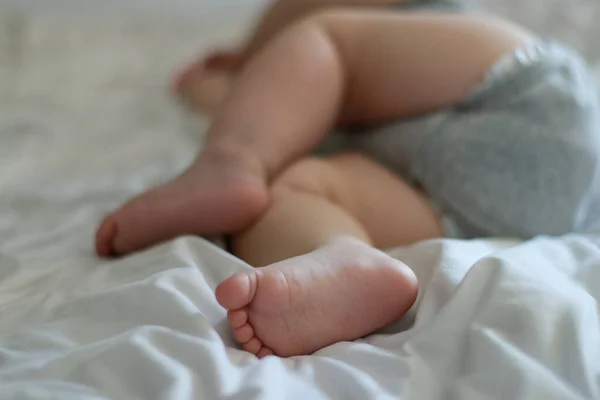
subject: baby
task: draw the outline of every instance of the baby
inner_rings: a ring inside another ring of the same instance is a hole
[[[528,237],[590,231],[599,222],[599,115],[594,83],[579,57],[561,45],[541,39],[514,24],[483,15],[456,12],[461,8],[450,2],[420,0],[405,6],[382,0],[281,0],[270,9],[248,46],[239,54],[220,54],[190,68],[177,83],[181,94],[198,108],[215,115],[202,152],[188,170],[173,181],[133,199],[104,220],[97,233],[97,251],[100,256],[123,255],[184,234],[202,235],[233,234],[233,253],[259,269],[238,273],[221,283],[216,290],[217,301],[226,309],[235,337],[244,349],[260,357],[306,355],[336,342],[354,340],[375,331],[403,316],[416,300],[418,287],[413,270],[377,250],[439,237],[469,238],[497,236]],[[353,130],[347,135],[354,150],[321,159],[308,156],[333,128]]]

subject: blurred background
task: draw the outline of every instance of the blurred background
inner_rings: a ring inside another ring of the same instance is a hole
[[[208,6],[213,8],[251,5],[253,3],[263,3],[269,0],[225,0],[227,1],[209,0],[104,0],[100,1],[88,0],[1,0],[0,4],[7,6],[23,9],[35,10],[48,9],[71,9],[94,10],[104,9],[131,10],[150,9],[150,8],[167,10],[183,9],[188,11]]]
[[[129,193],[167,177],[187,163],[199,145],[198,135],[205,129],[206,121],[186,117],[167,89],[172,75],[188,61],[211,49],[236,44],[268,0],[0,0],[0,168],[7,165],[16,173],[0,173],[0,187],[4,189],[16,185],[45,183],[39,165],[65,184],[77,178],[95,176],[100,186],[111,188],[123,184]],[[586,57],[595,73],[600,77],[600,0],[467,0],[479,7],[507,16],[543,34],[555,37],[577,49]],[[105,172],[107,165],[111,168],[110,179]],[[136,179],[130,182],[125,177],[134,175]]]

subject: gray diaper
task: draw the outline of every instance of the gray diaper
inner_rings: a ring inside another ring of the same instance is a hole
[[[506,236],[526,238],[544,234],[552,235],[600,230],[600,176],[599,172],[600,138],[599,107],[595,82],[580,57],[570,50],[554,42],[538,40],[523,47],[497,62],[483,83],[457,106],[425,117],[400,121],[380,127],[369,133],[351,135],[353,145],[424,189],[429,194],[431,202],[444,214],[447,236],[464,238],[493,236]]]
[[[473,0],[412,0],[408,1],[401,1],[398,3],[393,5],[393,7],[401,11],[416,11],[423,12],[421,11],[443,12],[464,11],[470,8],[470,4]]]

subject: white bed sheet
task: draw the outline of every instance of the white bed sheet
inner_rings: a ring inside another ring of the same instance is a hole
[[[355,343],[340,343],[309,357],[258,360],[236,348],[212,291],[219,281],[247,266],[200,239],[184,238],[116,262],[96,260],[92,250],[92,233],[102,214],[145,187],[169,178],[186,165],[198,148],[203,122],[185,117],[166,94],[164,83],[175,65],[212,43],[236,37],[222,19],[207,15],[191,18],[35,16],[24,17],[0,13],[0,399],[383,399],[387,398],[426,399],[577,399],[600,398],[600,321],[597,301],[600,295],[600,237],[572,236],[559,239],[543,238],[523,244],[500,241],[431,241],[392,253],[418,271],[421,288],[420,300],[409,316],[380,334]],[[234,15],[226,19],[237,26]]]

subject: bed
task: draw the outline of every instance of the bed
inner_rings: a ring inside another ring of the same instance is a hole
[[[0,8],[0,399],[313,399],[600,399],[600,236],[591,234],[551,238],[543,237],[524,243],[506,239],[468,241],[434,240],[389,252],[417,270],[421,289],[419,300],[406,317],[374,335],[352,343],[339,343],[310,356],[287,359],[269,357],[260,361],[237,348],[225,321],[225,311],[215,302],[214,289],[220,280],[249,267],[206,240],[187,236],[120,260],[102,261],[93,255],[92,238],[96,224],[103,214],[146,187],[165,181],[186,166],[199,148],[207,122],[186,114],[168,95],[166,83],[175,66],[215,44],[233,42],[256,11],[254,3],[196,3],[193,14],[184,8],[157,12],[151,8],[127,13],[107,6],[94,11]],[[547,33],[554,33],[580,50],[597,69],[600,5],[596,1],[498,0],[487,5]]]

